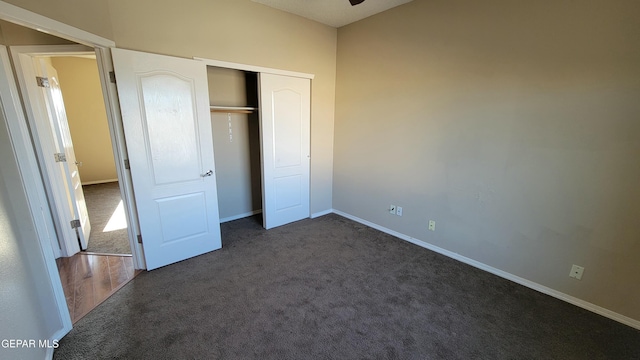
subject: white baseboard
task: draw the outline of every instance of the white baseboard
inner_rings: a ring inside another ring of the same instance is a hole
[[[258,209],[260,210],[255,210],[253,211],[240,214],[220,219],[220,223],[223,223],[243,218],[251,216],[262,213],[262,209]]]
[[[334,212],[334,210],[333,209],[330,209],[326,210],[318,212],[311,214],[310,218],[312,219],[329,214]]]
[[[72,329],[71,318],[67,316],[68,325],[64,325],[62,329],[60,329],[54,333],[55,334],[48,339],[48,343],[52,345],[53,346],[54,342],[58,342],[62,338]],[[51,347],[47,347],[45,355],[45,359],[49,360],[53,359],[54,349],[55,348]]]
[[[551,296],[582,308],[621,323],[640,330],[640,321],[617,313],[607,309],[534,282],[493,267],[461,255],[398,232],[357,217],[334,209],[333,212],[337,214],[357,222],[425,248],[493,274],[545,294]]]
[[[118,181],[117,177],[116,179],[109,179],[93,181],[85,182],[83,181],[81,185],[90,185],[108,183],[112,182],[116,182]]]

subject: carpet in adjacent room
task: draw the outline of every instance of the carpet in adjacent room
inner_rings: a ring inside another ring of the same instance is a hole
[[[118,182],[110,182],[101,184],[87,185],[83,185],[83,191],[91,225],[90,237],[88,243],[87,252],[111,254],[131,254],[131,252],[124,215],[124,211],[119,188]]]

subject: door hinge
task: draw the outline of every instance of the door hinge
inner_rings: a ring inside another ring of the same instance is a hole
[[[65,162],[67,161],[66,156],[64,153],[55,153],[54,156],[56,162]]]
[[[137,239],[139,244],[142,244],[143,243],[142,239],[142,235],[137,235]]]
[[[125,169],[130,169],[130,163],[129,159],[125,159],[124,161],[124,165]]]
[[[114,71],[110,71],[109,74],[110,82],[116,84],[116,76]]]
[[[81,224],[79,219],[74,219],[76,220],[71,220],[70,224],[72,229],[76,229],[81,227]]]
[[[49,78],[36,76],[37,85],[40,87],[49,88],[50,86],[48,79]]]

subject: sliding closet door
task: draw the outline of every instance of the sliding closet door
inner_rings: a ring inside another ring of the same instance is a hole
[[[263,215],[264,227],[268,229],[309,217],[310,175],[310,79],[260,73],[260,93],[263,199]]]
[[[206,66],[199,61],[118,49],[112,51],[134,190],[147,268],[149,270],[220,248],[221,242],[212,138],[210,121]]]

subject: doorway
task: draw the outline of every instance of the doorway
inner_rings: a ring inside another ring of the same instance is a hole
[[[72,323],[76,322],[127,283],[138,273],[134,271],[131,248],[127,230],[128,225],[114,160],[112,144],[95,55],[91,52],[48,49],[46,54],[34,53],[35,47],[26,48],[14,47],[12,53],[16,62],[21,64],[17,72],[22,71],[23,81],[31,76],[29,61],[33,64],[39,80],[40,90],[27,86],[25,91],[34,114],[40,107],[40,118],[33,118],[35,125],[32,135],[37,151],[44,155],[39,159],[47,187],[47,195],[51,202],[63,201],[55,207],[63,212],[52,214],[57,227],[56,232],[68,237],[51,245],[59,255],[56,261]],[[63,231],[69,216],[80,218],[74,232]],[[45,155],[53,150],[56,154],[55,161]]]
[[[128,225],[120,189],[95,53],[76,46],[57,47],[23,46],[11,48],[23,90],[29,99],[27,109],[31,111],[32,135],[35,141],[50,203],[55,207],[54,222],[60,241],[52,244],[55,256],[71,256],[80,251],[97,254],[131,255],[131,247],[127,229]],[[27,80],[35,75],[39,88]]]
[[[42,175],[57,237],[50,239],[72,324],[77,321],[131,280],[139,271],[135,271],[129,232],[130,228],[117,170],[110,126],[95,52],[83,46],[69,45],[65,46],[15,46],[10,48],[23,94],[33,141]],[[35,75],[38,80],[30,83],[26,81]]]
[[[87,246],[81,249],[87,253],[104,254],[131,254],[127,231],[127,223],[117,175],[100,81],[95,54],[88,53],[69,56],[49,56],[48,58],[58,74],[67,120],[81,182],[89,220],[91,224],[90,234],[87,240]]]
[[[139,232],[137,213],[133,197],[133,189],[127,163],[127,153],[115,83],[110,82],[110,74],[113,70],[111,50],[116,45],[113,41],[1,1],[0,18],[3,26],[0,32],[0,37],[4,46],[0,48],[0,66],[2,70],[0,85],[1,99],[0,103],[6,116],[6,123],[14,150],[5,155],[16,157],[21,181],[26,193],[30,216],[25,221],[33,221],[35,228],[35,234],[31,234],[25,242],[36,241],[40,251],[30,254],[21,254],[20,259],[29,269],[36,269],[38,265],[44,265],[46,271],[35,271],[30,277],[28,283],[42,284],[43,288],[52,289],[51,293],[38,297],[43,306],[51,306],[58,310],[47,312],[44,324],[50,329],[41,334],[50,341],[60,339],[71,330],[72,324],[56,264],[52,243],[58,239],[53,221],[54,208],[50,206],[45,191],[45,185],[31,132],[30,123],[27,116],[28,96],[19,90],[22,85],[17,77],[16,64],[11,62],[7,49],[15,45],[43,45],[82,44],[95,51],[114,152],[114,156],[126,214],[129,226],[128,230],[132,253],[134,269],[144,269],[145,265],[143,249],[141,244],[134,240]],[[15,31],[6,31],[6,24],[12,26]],[[20,289],[27,285],[23,280],[19,282]],[[52,356],[53,349],[47,350],[48,358]]]

